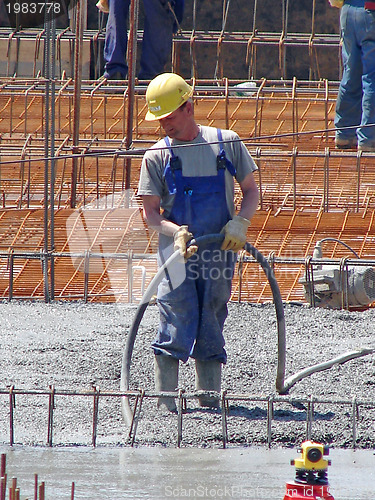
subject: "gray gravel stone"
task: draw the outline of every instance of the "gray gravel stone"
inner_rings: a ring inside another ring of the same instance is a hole
[[[298,444],[308,436],[332,446],[369,448],[375,446],[375,355],[362,357],[309,376],[291,388],[288,395],[280,397],[275,390],[277,359],[277,321],[273,304],[256,305],[231,303],[225,329],[228,363],[223,369],[223,389],[242,398],[230,400],[227,421],[228,446],[248,446],[256,444],[289,445]],[[124,304],[45,303],[12,301],[0,303],[0,442],[8,444],[10,437],[9,412],[9,388],[32,390],[48,390],[51,385],[57,390],[91,390],[94,384],[102,391],[119,391],[122,356],[127,335],[137,306]],[[304,305],[290,304],[285,306],[287,344],[286,377],[312,365],[328,360],[353,349],[374,348],[375,309],[359,312],[313,309]],[[92,441],[93,397],[57,395],[53,417],[53,445],[89,445]],[[17,395],[14,413],[14,442],[41,446],[47,442],[48,416],[48,395]],[[181,446],[221,447],[223,432],[221,410],[200,409],[195,399],[189,399],[183,418]],[[154,305],[147,308],[136,339],[131,366],[131,389],[143,388],[147,392],[153,391],[153,354],[149,346],[158,324],[158,308]],[[145,446],[177,446],[177,416],[158,413],[154,398],[145,398],[134,444]],[[122,419],[120,398],[100,397],[96,445],[129,445],[128,430]],[[180,370],[180,386],[190,395],[194,390],[194,362],[190,359]],[[267,418],[268,400],[273,395],[276,399],[269,428]],[[307,420],[311,398],[315,398],[311,427]],[[252,396],[247,401],[243,396]]]

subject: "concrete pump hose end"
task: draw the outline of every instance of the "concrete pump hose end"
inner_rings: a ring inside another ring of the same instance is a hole
[[[121,392],[129,392],[129,387],[131,360],[136,336],[142,319],[146,309],[152,297],[156,294],[158,286],[165,274],[165,270],[181,257],[177,249],[160,268],[150,283],[137,309],[126,340],[122,361],[120,388]],[[276,381],[276,389],[279,393],[283,393],[285,372],[285,322],[283,305],[279,288],[275,277],[273,271],[265,257],[254,247],[250,243],[246,243],[243,248],[257,261],[264,271],[270,285],[276,310],[278,339],[278,361]],[[224,234],[212,234],[199,237],[191,241],[190,244],[196,244],[201,247],[211,243],[216,243],[220,244],[224,238]],[[133,415],[128,396],[122,397],[122,415],[125,422],[128,426],[132,426]]]

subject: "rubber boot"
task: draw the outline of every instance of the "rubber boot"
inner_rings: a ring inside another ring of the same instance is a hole
[[[211,361],[205,361],[195,360],[195,387],[197,391],[214,391],[220,393],[221,391],[221,363],[215,360]],[[204,396],[198,398],[201,406],[216,408],[220,408],[220,399],[216,397]]]
[[[156,355],[154,368],[155,370],[155,390],[158,392],[172,392],[177,390],[178,382],[178,378],[179,360],[168,355]],[[177,410],[175,401],[173,398],[165,397],[159,397],[157,403],[158,408],[172,412],[176,412]]]

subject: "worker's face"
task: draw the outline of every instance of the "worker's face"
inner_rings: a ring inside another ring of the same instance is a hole
[[[159,120],[160,125],[161,125],[165,132],[169,137],[181,140],[189,140],[189,133],[191,125],[192,109],[192,104],[188,102],[176,110],[166,117]]]

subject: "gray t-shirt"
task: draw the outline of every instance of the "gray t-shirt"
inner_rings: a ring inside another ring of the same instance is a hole
[[[198,135],[193,141],[187,142],[176,140],[171,140],[174,154],[180,157],[182,164],[182,175],[189,177],[217,175],[216,158],[220,151],[220,147],[216,128],[199,125],[200,131]],[[164,215],[167,219],[173,205],[174,195],[169,194],[167,185],[164,176],[164,171],[170,157],[170,153],[163,138],[153,146],[145,153],[142,163],[137,195],[155,195],[161,198],[161,207],[164,211]],[[244,144],[239,139],[237,133],[227,130],[222,130],[222,137],[227,159],[231,161],[236,170],[236,181],[241,182],[250,173],[256,171],[257,167]],[[233,215],[234,209],[234,183],[232,175],[226,169],[226,196],[229,213]]]

